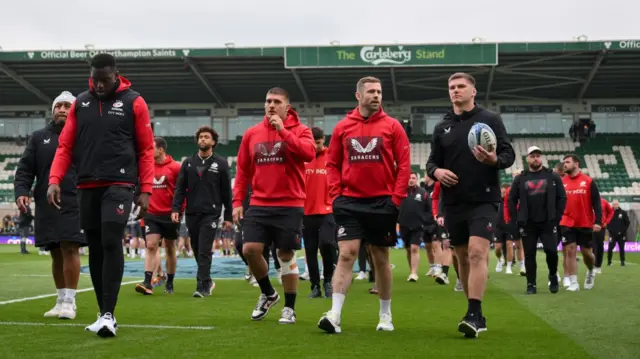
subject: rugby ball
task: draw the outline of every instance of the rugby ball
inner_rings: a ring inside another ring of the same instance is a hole
[[[482,147],[489,152],[495,151],[497,143],[496,135],[495,134],[491,127],[484,123],[475,123],[470,130],[468,134],[468,145],[471,150],[478,145]]]

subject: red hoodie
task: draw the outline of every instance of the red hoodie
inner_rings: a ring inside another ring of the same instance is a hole
[[[394,203],[398,206],[407,195],[410,172],[410,161],[409,140],[400,122],[386,114],[381,108],[367,119],[362,117],[357,107],[335,126],[329,147],[329,160],[327,164],[330,196],[333,199],[339,195],[358,198],[367,198],[391,195]]]
[[[244,133],[237,158],[237,168],[233,192],[233,208],[241,207],[247,192],[247,186],[251,181],[252,191],[250,206],[259,206],[304,207],[306,197],[305,190],[305,162],[311,162],[315,157],[316,149],[311,130],[306,126],[300,123],[297,113],[290,109],[284,123],[284,128],[277,132],[270,124],[267,115],[262,122],[251,127]]]
[[[603,198],[601,198],[602,215],[603,221],[602,220],[603,226],[603,227],[607,227],[608,223],[609,224],[613,217],[614,213],[614,211],[610,203]]]
[[[305,181],[307,198],[306,197],[304,213],[306,215],[324,215],[332,212],[332,202],[329,196],[327,177],[327,162],[328,148],[324,148],[321,152],[317,154],[314,160],[308,163],[305,163],[306,177]]]
[[[154,170],[154,139],[153,132],[150,125],[150,118],[147,104],[140,95],[133,101],[133,112],[138,163],[138,174],[141,193],[151,193]],[[49,184],[59,184],[66,173],[72,162],[73,152],[77,134],[76,104],[74,101],[68,114],[65,125],[59,137],[59,143],[51,168],[49,178]],[[106,181],[88,181],[83,183],[78,183],[78,188],[86,188],[107,187],[116,184],[133,184],[129,183]],[[120,84],[115,92],[121,92],[127,90],[131,87],[131,82],[122,76],[119,76]],[[89,86],[92,91],[94,88],[92,79],[89,79]]]
[[[432,192],[431,194],[432,212],[432,213],[436,219],[439,215],[439,205],[441,189],[440,181],[436,181]]]
[[[172,211],[172,204],[176,185],[181,166],[178,162],[174,161],[170,155],[166,155],[164,163],[155,163],[155,174],[154,174],[152,195],[149,202],[148,213],[159,216],[163,216],[170,215]],[[184,210],[184,204],[182,209]]]
[[[602,225],[602,210],[598,188],[592,178],[580,171],[578,174],[572,177],[569,175],[565,175],[562,180],[567,196],[567,203],[560,224],[562,226],[572,228],[591,228],[596,224]]]

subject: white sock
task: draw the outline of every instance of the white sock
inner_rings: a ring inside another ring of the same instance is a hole
[[[569,280],[570,279],[569,276],[565,276],[564,275],[563,280],[565,279]]]
[[[391,306],[391,299],[387,300],[384,300],[380,299],[380,311],[379,313],[380,315],[385,314],[391,314],[390,308]]]
[[[65,289],[57,289],[58,297],[58,301],[63,301],[65,296]]]
[[[525,266],[525,264],[524,259],[523,261],[519,261],[521,269],[522,268],[526,267]]]
[[[74,289],[65,289],[66,293],[65,298],[67,301],[75,302],[76,290]]]
[[[593,267],[592,269],[588,269],[588,273],[586,274],[593,276],[594,272],[594,271]]]
[[[577,275],[570,275],[570,281],[573,285],[573,283],[577,283]]]
[[[339,319],[341,316],[341,312],[345,299],[346,298],[344,294],[338,293],[333,293],[332,296],[332,307],[331,312],[337,316]]]

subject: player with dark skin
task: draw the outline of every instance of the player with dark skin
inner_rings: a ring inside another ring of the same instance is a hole
[[[92,67],[90,75],[93,82],[94,90],[99,99],[106,99],[111,93],[115,92],[119,72],[116,68],[110,67],[106,67],[101,69],[93,68]],[[50,203],[54,205],[56,208],[60,209],[60,200],[61,193],[60,186],[56,184],[51,184],[48,188],[47,196]],[[142,218],[146,212],[148,207],[150,197],[150,193],[141,193],[136,201],[136,205],[140,210],[137,219]]]

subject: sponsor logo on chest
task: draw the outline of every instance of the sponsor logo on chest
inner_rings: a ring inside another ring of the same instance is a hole
[[[285,163],[285,155],[286,143],[279,141],[274,141],[270,142],[259,142],[254,145],[254,161],[256,165],[279,164]]]
[[[365,136],[361,137],[353,137],[347,138],[347,144],[348,158],[350,163],[359,162],[382,162],[382,156],[381,152],[382,142],[382,137],[378,136],[372,137]]]

